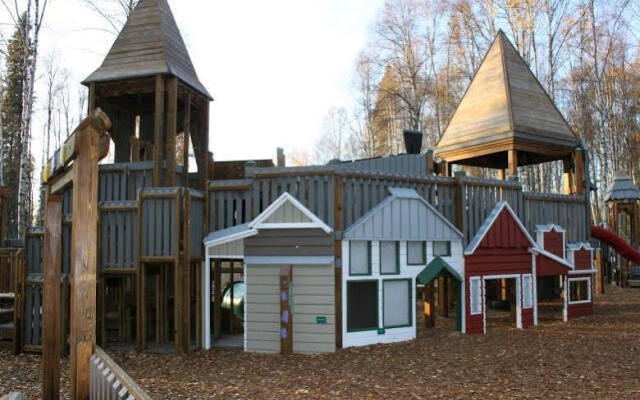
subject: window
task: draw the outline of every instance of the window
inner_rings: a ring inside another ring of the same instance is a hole
[[[383,283],[383,319],[385,328],[408,327],[412,325],[411,290],[411,280],[385,280]]]
[[[451,242],[449,241],[434,241],[433,244],[433,256],[436,257],[438,256],[445,257],[451,256]]]
[[[380,274],[399,274],[399,246],[398,242],[380,242]]]
[[[371,275],[370,242],[360,241],[350,241],[350,252],[349,261],[350,275]]]
[[[425,242],[407,242],[407,265],[426,265],[426,256],[425,252],[426,248]]]
[[[347,283],[347,331],[353,331],[374,330],[378,328],[378,285],[377,281],[351,281]]]
[[[481,278],[470,278],[470,310],[471,314],[482,314],[482,305],[481,282]]]
[[[523,302],[523,308],[529,308],[533,307],[533,294],[532,279],[532,275],[523,275],[522,280]]]
[[[569,303],[591,302],[591,297],[590,278],[580,278],[578,279],[569,279]]]

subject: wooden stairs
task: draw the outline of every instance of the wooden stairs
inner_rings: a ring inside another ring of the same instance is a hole
[[[18,348],[17,344],[18,338],[18,333],[15,326],[16,316],[15,307],[16,309],[15,296],[13,293],[0,293],[0,349],[8,349],[16,351]]]

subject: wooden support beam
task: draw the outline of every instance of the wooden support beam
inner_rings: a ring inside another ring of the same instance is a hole
[[[506,176],[505,171],[504,169],[499,169],[498,172],[498,179],[503,181],[506,180]]]
[[[599,296],[604,293],[604,271],[603,264],[602,249],[598,248],[596,251],[595,259],[596,268],[595,291],[595,296]]]
[[[190,235],[190,219],[191,191],[185,190],[183,200],[183,219],[184,223],[183,230],[183,249],[182,253],[183,257],[182,264],[182,294],[183,298],[182,302],[183,310],[182,312],[183,316],[183,336],[182,351],[188,354],[191,350],[191,296],[191,289],[190,285],[191,275]]]
[[[463,226],[463,221],[464,209],[463,211],[464,203],[463,199],[464,197],[464,179],[466,175],[465,171],[457,171],[455,175],[456,188],[455,207],[455,225],[460,231],[464,231]]]
[[[425,285],[423,294],[424,308],[425,327],[434,327],[436,322],[435,303],[435,290],[434,279]]]
[[[88,107],[88,115],[89,115],[94,111],[97,106],[97,102],[96,91],[95,83],[90,83],[89,86]]]
[[[573,186],[571,168],[571,161],[568,159],[562,159],[563,169],[563,193],[567,195],[572,194],[573,190],[572,188]]]
[[[163,159],[163,148],[162,144],[164,128],[164,80],[164,76],[160,75],[156,75],[155,92],[154,123],[154,136],[153,159],[153,186],[157,187],[161,185],[161,162]]]
[[[293,354],[293,317],[290,305],[290,287],[292,280],[292,266],[282,266],[280,269],[279,281],[280,295],[280,311],[281,317],[280,352],[282,354]]]
[[[511,176],[517,176],[518,174],[518,157],[517,150],[515,149],[511,149],[509,150],[508,151],[508,175]]]
[[[220,260],[215,260],[214,265],[214,334],[214,338],[220,338],[221,334],[221,298],[222,294],[221,283],[222,278],[221,273],[222,265]]]
[[[186,95],[184,110],[183,137],[184,141],[183,146],[183,186],[188,188],[189,184],[189,151],[190,145],[191,123],[191,95],[190,93]]]
[[[43,258],[44,273],[42,313],[43,328],[42,351],[43,377],[42,398],[49,400],[60,398],[60,358],[61,350],[60,333],[61,329],[60,310],[60,277],[62,262],[62,196],[49,194],[46,198],[45,209],[44,251]]]
[[[438,294],[439,295],[438,302],[438,310],[440,315],[444,317],[449,317],[448,306],[449,302],[448,297],[448,281],[447,277],[439,277]]]
[[[230,291],[230,302],[229,325],[229,333],[232,334],[234,333],[234,313],[233,315],[234,300],[233,295],[234,297],[234,288],[235,278],[233,273],[230,273],[229,285]],[[233,272],[234,266],[234,261],[231,261],[231,269]]]
[[[577,149],[574,153],[574,179],[573,177],[575,195],[576,194],[580,195],[585,194],[585,183],[586,181],[584,163],[584,151],[581,149]]]
[[[136,348],[138,352],[142,352],[144,348],[143,320],[144,316],[143,281],[143,262],[140,260],[142,248],[142,199],[143,201],[142,191],[138,191],[137,196],[137,202],[138,206],[137,215],[137,254],[137,268],[135,284],[136,312]]]
[[[178,91],[178,78],[173,77],[168,78],[167,87],[167,116],[166,139],[166,186],[171,187],[175,186],[176,154],[177,121],[177,115],[178,99],[177,95]]]
[[[208,101],[204,107],[202,112],[203,114],[203,125],[202,129],[201,152],[203,159],[202,166],[203,164],[203,171],[201,171],[203,181],[199,189],[204,191],[208,190],[207,189],[208,180],[213,178],[209,176],[210,169],[209,160],[210,162],[209,153],[209,119],[210,105]]]
[[[81,133],[78,137],[80,151],[73,165],[75,172],[74,187],[81,190],[74,190],[73,199],[73,219],[82,223],[74,223],[72,227],[71,240],[72,245],[71,270],[72,282],[70,323],[71,327],[71,353],[70,362],[71,368],[72,398],[88,399],[90,390],[90,358],[94,350],[96,335],[96,292],[98,197],[98,163],[101,157],[99,153],[100,135],[95,130],[89,130]]]
[[[342,268],[342,240],[334,240],[334,258],[335,262],[334,273],[334,293],[335,303],[334,307],[335,319],[335,341],[336,349],[340,349],[343,347],[342,326]],[[342,177],[337,174],[333,176],[334,196],[334,231],[341,234],[343,227],[342,219],[343,215],[342,190]]]

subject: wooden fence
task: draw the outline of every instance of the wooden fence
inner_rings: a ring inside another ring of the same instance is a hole
[[[588,239],[587,205],[585,196],[573,196],[550,194],[524,193],[520,182],[480,179],[461,175],[455,178],[423,175],[405,175],[353,170],[337,171],[332,167],[300,168],[251,170],[251,179],[228,181],[211,181],[209,187],[209,221],[210,231],[218,230],[248,222],[254,218],[285,191],[291,194],[334,229],[339,221],[341,230],[345,230],[368,211],[387,197],[389,187],[404,187],[414,189],[463,232],[466,242],[470,242],[497,202],[507,201],[533,235],[536,225],[552,223],[558,224],[567,230],[567,239],[571,241],[584,241]]]
[[[151,397],[114,361],[100,348],[97,345],[91,358],[90,385],[90,400],[151,400]]]

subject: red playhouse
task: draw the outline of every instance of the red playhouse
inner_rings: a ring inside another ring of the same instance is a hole
[[[555,224],[536,226],[537,242],[533,239],[512,209],[505,201],[495,206],[465,251],[466,333],[487,333],[487,327],[497,324],[510,324],[520,328],[527,328],[538,324],[538,298],[546,300],[555,298],[562,307],[564,320],[591,315],[593,311],[592,283],[594,271],[592,267],[592,248],[586,242],[565,246],[565,230]]]
[[[534,325],[534,306],[535,300],[533,282],[535,257],[537,253],[537,245],[509,205],[505,202],[500,202],[493,209],[465,251],[466,311],[466,333],[486,333],[488,324],[503,323],[515,324],[518,328],[526,328]]]
[[[565,279],[565,284],[564,299],[565,303],[564,310],[564,320],[566,321],[577,318],[589,316],[593,314],[593,283],[596,270],[593,266],[593,249],[589,243],[575,243],[567,245],[567,258],[572,267]]]

